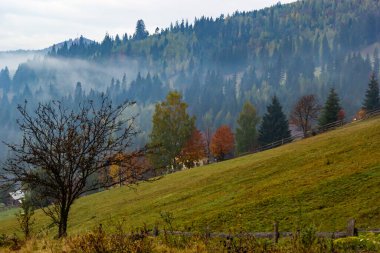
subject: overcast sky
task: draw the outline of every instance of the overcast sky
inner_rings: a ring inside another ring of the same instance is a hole
[[[246,11],[268,7],[276,4],[279,0],[9,0],[8,0],[0,0],[0,51],[20,49],[42,49],[70,38],[75,38],[81,35],[100,42],[107,31],[111,35],[127,33],[132,35],[137,19],[143,19],[149,31],[153,32],[156,27],[163,28],[167,27],[176,20],[187,19],[191,22],[202,15],[215,17],[221,14],[230,14],[237,10]],[[282,4],[296,1],[294,0],[282,0]]]

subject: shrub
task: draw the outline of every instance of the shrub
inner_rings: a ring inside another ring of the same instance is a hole
[[[380,250],[380,235],[370,234],[365,234],[367,235],[362,235],[358,237],[350,237],[338,239],[334,241],[334,248],[339,251],[346,252],[379,252]]]
[[[76,253],[120,253],[125,252],[148,253],[153,251],[153,243],[151,238],[149,238],[146,229],[137,229],[130,233],[126,233],[121,225],[117,225],[115,228],[114,233],[106,233],[103,228],[101,224],[99,226],[88,233],[80,236],[72,237],[67,239],[67,244],[71,252]]]
[[[30,196],[27,196],[22,200],[21,205],[21,210],[16,215],[17,220],[19,224],[20,228],[23,233],[25,237],[25,239],[29,239],[32,231],[32,227],[34,224],[35,220],[33,219],[34,211],[34,207],[31,199]]]
[[[20,249],[21,249],[22,243],[22,242],[16,235],[10,236],[4,235],[6,234],[1,234],[0,237],[0,248],[8,248],[12,251],[16,251]]]

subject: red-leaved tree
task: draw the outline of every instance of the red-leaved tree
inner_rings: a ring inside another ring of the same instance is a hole
[[[194,167],[196,162],[206,157],[206,146],[204,137],[201,132],[197,129],[195,129],[192,134],[190,138],[186,143],[184,147],[182,148],[180,158],[180,162],[184,164],[187,168],[191,168]]]
[[[234,148],[234,136],[229,126],[224,125],[219,128],[216,131],[211,140],[210,149],[212,153],[216,158],[219,162],[220,161],[224,160],[226,155],[232,152]]]
[[[345,111],[343,109],[340,109],[339,113],[338,111],[338,120],[339,120],[343,121],[345,118]]]

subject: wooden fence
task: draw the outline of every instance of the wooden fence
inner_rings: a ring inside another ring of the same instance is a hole
[[[316,127],[308,131],[306,136],[305,137],[303,133],[299,133],[283,139],[264,145],[257,148],[252,152],[244,153],[239,155],[239,156],[243,156],[264,151],[270,149],[281,146],[288,143],[292,142],[296,140],[303,139],[312,136],[320,134],[328,131],[333,130],[339,127],[359,121],[364,120],[378,116],[380,116],[380,109],[375,109],[377,110],[368,111],[365,116],[361,119],[357,119],[351,122],[346,122],[342,120],[340,120],[321,126]]]
[[[204,233],[188,232],[179,231],[163,230],[159,230],[158,227],[155,227],[152,232],[149,232],[150,235],[155,236],[162,234],[176,235],[181,236],[190,237],[198,235],[201,235],[207,238],[261,238],[272,239],[276,243],[278,242],[279,238],[283,238],[295,236],[299,232],[279,232],[279,223],[275,221],[273,228],[273,232],[251,232],[235,234],[227,233],[221,233],[211,232],[206,229]],[[328,232],[316,232],[316,237],[325,238],[329,238],[333,239],[357,236],[359,232],[362,233],[371,233],[380,234],[380,229],[368,230],[360,230],[355,227],[355,219],[350,219],[347,224],[346,231]]]

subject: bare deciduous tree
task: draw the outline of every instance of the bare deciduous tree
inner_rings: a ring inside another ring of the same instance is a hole
[[[134,102],[125,102],[115,107],[107,97],[102,96],[99,102],[87,101],[80,105],[78,109],[70,109],[70,106],[58,101],[53,101],[39,105],[37,109],[32,113],[27,110],[27,104],[17,107],[22,117],[17,122],[19,127],[23,134],[21,144],[6,144],[10,148],[11,154],[4,166],[4,172],[0,178],[4,183],[21,185],[30,189],[39,189],[35,194],[40,198],[49,201],[50,205],[44,207],[43,210],[58,227],[58,237],[66,236],[67,232],[67,225],[70,209],[75,200],[87,193],[116,183],[108,177],[107,169],[114,164],[122,166],[126,159],[110,159],[117,154],[122,153],[131,148],[132,140],[138,133],[135,127],[135,115],[127,114],[127,109],[133,106]],[[141,155],[145,151],[139,151],[131,152],[127,160]]]
[[[302,97],[301,97],[295,105],[290,115],[290,123],[291,123],[301,128],[305,137],[306,137],[307,133],[311,128],[311,125],[313,121],[317,120],[319,111],[320,111],[321,107],[318,102],[318,100],[315,95],[306,95]]]

